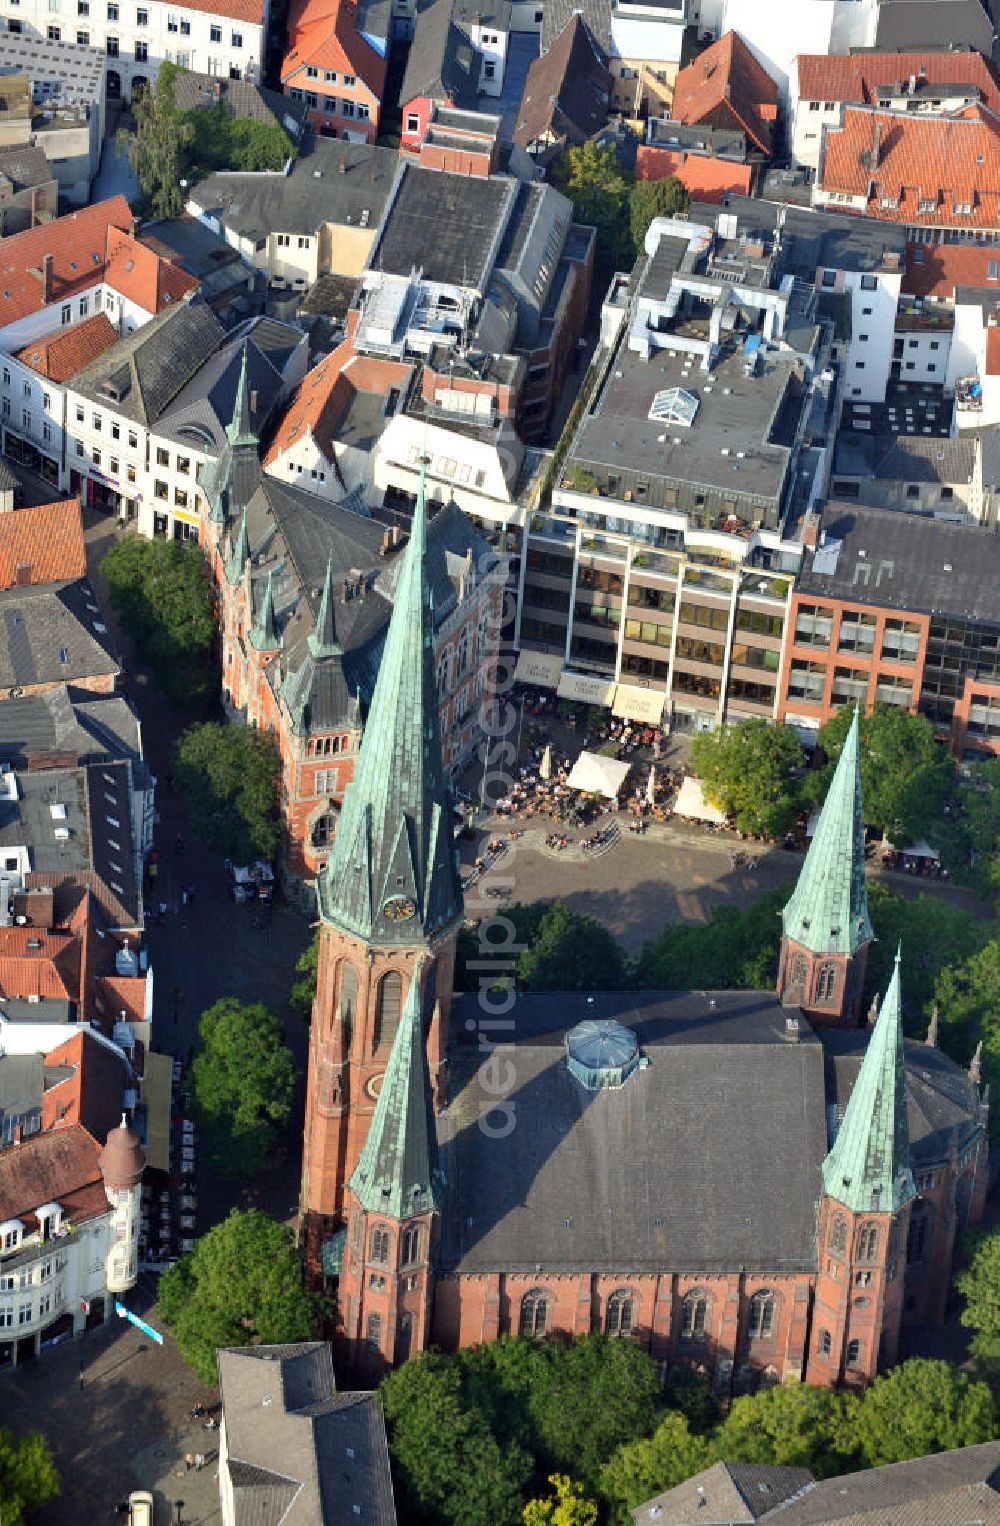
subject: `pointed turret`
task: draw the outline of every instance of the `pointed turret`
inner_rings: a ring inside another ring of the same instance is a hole
[[[259,443],[259,436],[252,421],[248,377],[248,342],[243,343],[240,373],[232,418],[225,431],[231,444],[235,446]]]
[[[900,954],[897,950],[892,977],[835,1140],[823,1164],[822,1173],[826,1194],[857,1214],[874,1211],[895,1213],[916,1195],[910,1164],[907,1113],[907,1093],[900,991]]]
[[[317,660],[329,657],[338,657],[344,655],[336,633],[333,590],[333,571],[332,558],[328,558],[327,567],[320,605],[314,628],[308,636],[308,645],[313,658]]]
[[[403,556],[377,681],[352,782],[345,791],[338,828],[318,896],[322,918],[370,944],[414,946],[455,925],[462,914],[462,897],[453,847],[453,801],[444,770],[439,721],[427,555],[427,527],[423,470],[410,539]]]
[[[359,1204],[367,1212],[401,1220],[432,1211],[440,1202],[444,1182],[439,1166],[421,1009],[420,968],[414,973],[393,1044],[367,1137],[349,1184]]]
[[[281,647],[281,638],[277,629],[274,605],[272,573],[269,569],[265,586],[264,596],[256,618],[249,634],[249,639],[257,651],[275,651]]]
[[[239,531],[230,558],[226,565],[226,572],[229,582],[234,584],[240,579],[249,556],[249,547],[247,525],[247,511],[244,506],[241,518]]]
[[[864,826],[862,810],[858,713],[856,709],[821,812],[818,825],[794,891],[782,914],[785,936],[814,954],[854,954],[861,945],[874,939],[868,910],[864,868]]]
[[[968,1072],[970,1080],[977,1086],[982,1085],[982,1061],[983,1045],[982,1040],[980,1040],[974,1053]]]

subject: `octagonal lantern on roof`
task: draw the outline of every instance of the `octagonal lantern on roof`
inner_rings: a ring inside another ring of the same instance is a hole
[[[639,1045],[634,1033],[618,1021],[587,1019],[576,1025],[566,1036],[567,1062],[569,1070],[586,1089],[594,1091],[622,1086],[640,1063]]]

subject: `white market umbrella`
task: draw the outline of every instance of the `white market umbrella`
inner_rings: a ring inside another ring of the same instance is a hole
[[[655,767],[651,766],[646,791],[646,797],[647,803],[652,807],[655,803],[655,792],[656,784]]]
[[[551,744],[547,744],[545,748],[539,768],[539,774],[542,779],[546,781],[550,779],[552,771],[552,749]]]

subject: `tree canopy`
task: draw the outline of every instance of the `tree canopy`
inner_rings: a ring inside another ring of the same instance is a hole
[[[738,829],[755,836],[779,837],[790,829],[800,808],[800,780],[804,770],[803,750],[794,731],[786,725],[777,725],[758,717],[745,722],[722,725],[713,731],[697,734],[692,744],[692,762],[703,783],[705,796],[733,819]]]
[[[675,175],[665,179],[636,181],[628,190],[629,223],[634,250],[637,255],[643,252],[646,233],[653,219],[657,217],[683,217],[687,215],[690,205],[690,196],[685,186]]]
[[[524,1526],[596,1526],[599,1512],[598,1505],[584,1495],[583,1487],[564,1474],[555,1473],[548,1478],[553,1492],[546,1497],[529,1500],[523,1511]]]
[[[126,630],[135,641],[142,657],[150,666],[155,684],[178,706],[201,713],[216,699],[219,687],[218,671],[214,656],[217,626],[209,574],[202,552],[193,544],[155,539],[151,541],[130,532],[117,542],[104,557],[100,568],[107,579],[112,601]]]
[[[27,1517],[56,1498],[61,1491],[59,1474],[53,1462],[48,1442],[40,1432],[32,1432],[22,1438],[4,1426],[0,1431],[0,1516],[5,1526],[24,1526]]]
[[[289,1003],[307,1022],[311,1019],[313,1003],[315,999],[317,984],[319,952],[319,929],[317,928],[309,942],[296,959],[295,972],[298,978],[293,981],[289,994]]]
[[[277,1017],[261,1003],[245,1005],[235,998],[226,996],[202,1013],[199,1024],[200,1046],[192,1065],[193,1105],[210,1159],[223,1175],[237,1179],[260,1169],[290,1116],[296,1071],[294,1061]]]
[[[596,919],[573,909],[562,901],[519,903],[503,910],[515,929],[512,944],[497,957],[495,986],[510,984],[511,972],[505,968],[510,953],[514,956],[513,980],[517,986],[537,991],[573,989],[618,990],[630,988],[635,982],[631,961],[608,929]],[[481,977],[491,972],[476,968],[476,962],[489,958],[480,947],[476,928],[465,928],[459,938],[455,986],[462,990],[479,990]]]
[[[568,147],[552,167],[551,179],[573,203],[575,216],[580,222],[595,227],[597,238],[596,265],[598,290],[603,291],[615,269],[632,267],[633,252],[628,210],[628,179],[620,167],[614,145],[599,147],[590,138],[581,145]]]
[[[764,893],[742,908],[730,904],[711,908],[707,923],[668,922],[658,938],[645,946],[639,962],[638,981],[641,986],[663,989],[766,989],[775,983],[781,932],[780,913],[791,892],[791,885]]]
[[[819,1476],[830,1476],[854,1466],[856,1449],[852,1433],[860,1400],[830,1389],[800,1384],[778,1385],[734,1400],[729,1414],[715,1432],[714,1445],[717,1457],[747,1463],[808,1467]]]
[[[621,1526],[627,1526],[630,1511],[658,1493],[676,1486],[717,1461],[716,1450],[710,1438],[693,1431],[687,1418],[678,1411],[670,1411],[662,1417],[652,1435],[622,1445],[605,1464],[601,1473],[601,1493],[610,1506],[612,1518]]]
[[[174,771],[178,786],[186,796],[200,838],[209,848],[241,865],[258,858],[273,860],[279,841],[277,800],[279,757],[272,733],[237,724],[205,722],[188,727],[175,746]]]
[[[875,1380],[859,1404],[853,1423],[863,1462],[866,1467],[881,1466],[932,1453],[979,1444],[996,1437],[997,1408],[989,1387],[948,1362],[914,1358]]]
[[[933,725],[926,717],[890,704],[876,704],[872,712],[860,718],[860,763],[866,825],[880,829],[899,848],[925,837],[933,841],[943,819],[944,807],[954,787],[955,762],[945,747],[936,741]],[[844,707],[820,730],[819,739],[831,757],[831,769],[842,748],[853,716],[853,706]]]
[[[159,1288],[159,1311],[183,1356],[206,1385],[217,1382],[216,1351],[222,1347],[312,1340],[323,1305],[303,1288],[301,1255],[295,1247],[291,1230],[256,1210],[233,1212],[198,1240],[193,1251],[183,1256],[161,1276]]]
[[[218,170],[250,172],[279,171],[295,153],[295,145],[276,118],[264,122],[234,115],[228,103],[221,99],[208,106],[181,110],[176,103],[176,79],[186,71],[168,62],[160,64],[155,84],[133,99],[135,132],[119,132],[119,140],[127,149],[130,163],[154,217],[175,217],[183,208],[190,182]]]
[[[969,766],[968,776],[959,782],[955,791],[954,808],[938,833],[946,862],[951,872],[986,895],[996,894],[1000,889],[1000,757]]]
[[[993,1231],[981,1234],[971,1240],[968,1265],[956,1275],[955,1284],[965,1301],[961,1316],[961,1323],[973,1331],[973,1350],[981,1354],[994,1354],[1000,1342],[1000,1232]]]

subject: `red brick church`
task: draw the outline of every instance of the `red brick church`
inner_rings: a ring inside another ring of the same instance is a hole
[[[967,1074],[928,1042],[904,1041],[898,959],[874,1026],[859,1026],[866,957],[873,936],[866,899],[857,725],[850,731],[795,891],[785,909],[777,991],[516,994],[502,1023],[473,996],[452,997],[456,940],[463,917],[436,700],[423,497],[419,498],[371,707],[320,891],[320,965],[310,1044],[301,1198],[301,1230],[312,1275],[336,1280],[340,1362],[364,1383],[432,1343],[448,1351],[510,1334],[600,1331],[640,1340],[659,1363],[686,1363],[706,1371],[722,1395],[785,1379],[862,1385],[896,1359],[903,1326],[942,1320],[957,1237],[981,1216],[987,1169],[986,1106],[975,1061]]]

